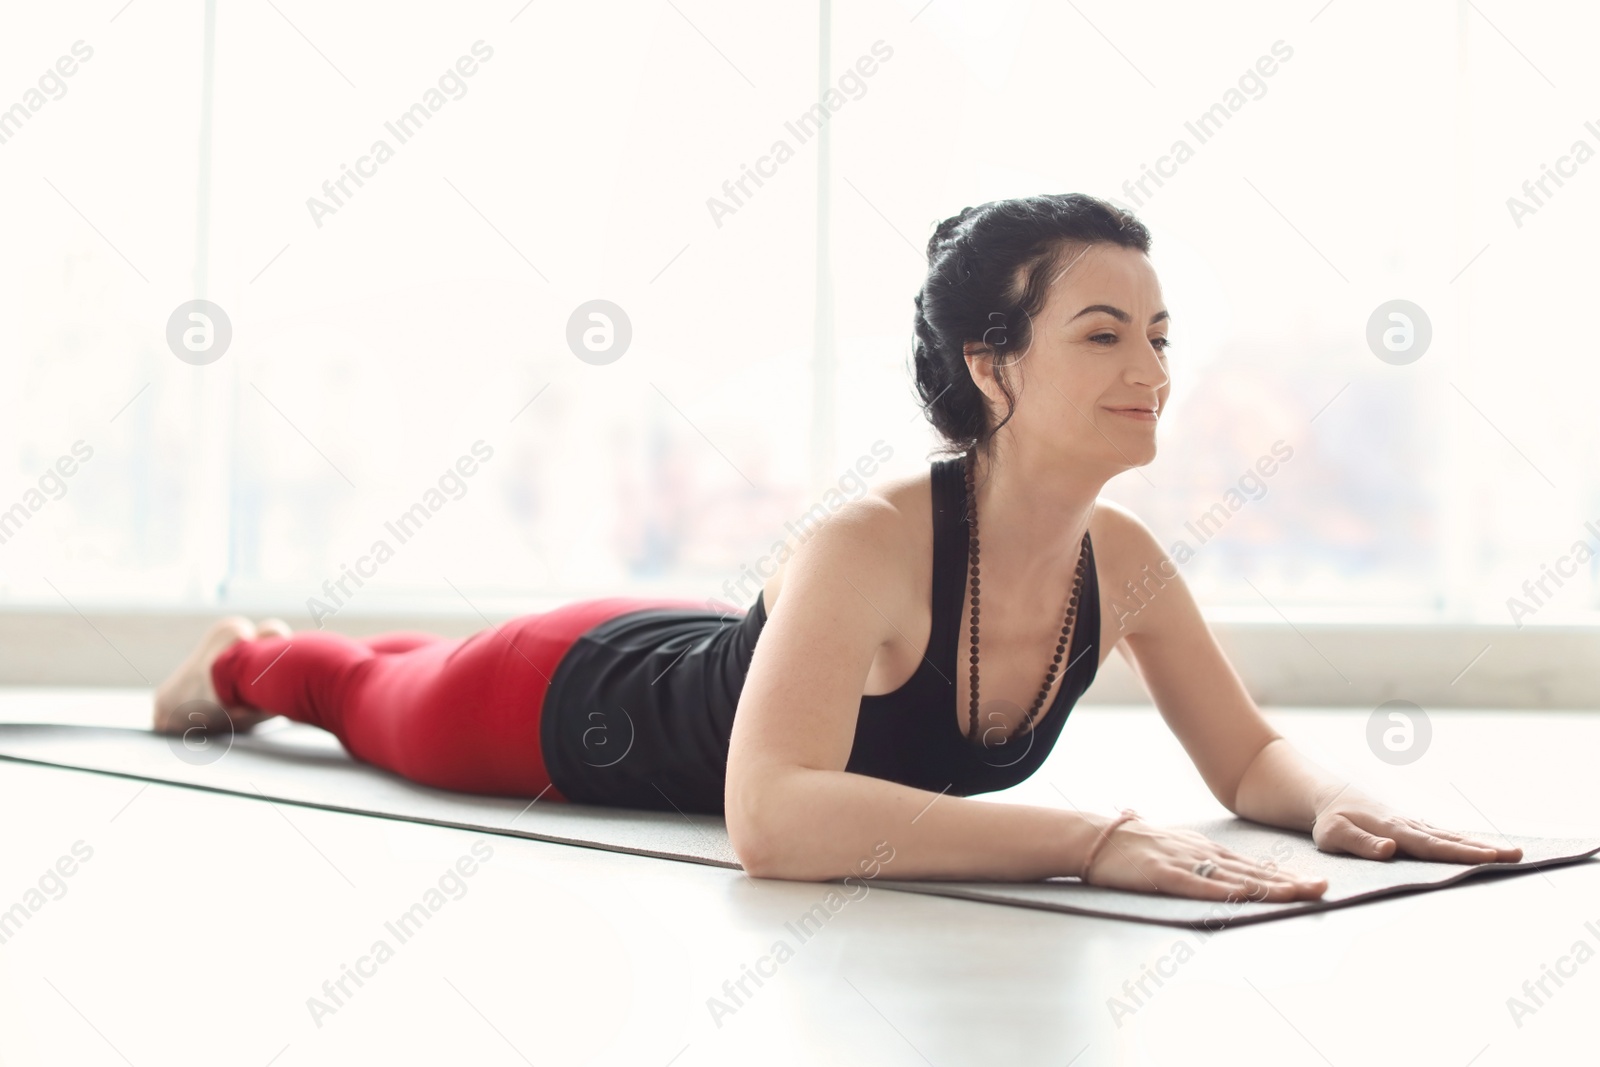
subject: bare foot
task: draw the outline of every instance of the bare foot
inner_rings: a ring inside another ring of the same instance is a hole
[[[276,717],[275,713],[240,707],[227,709],[236,732],[248,732],[261,722]],[[291,636],[293,628],[285,621],[275,616],[260,620],[256,625],[256,638],[274,637],[287,638]]]
[[[219,730],[230,719],[235,729],[248,728],[268,716],[243,709],[222,710],[211,677],[211,667],[222,652],[240,640],[253,639],[257,634],[256,627],[244,617],[227,617],[213,624],[199,644],[156,690],[152,727],[157,733],[179,734],[196,725]]]

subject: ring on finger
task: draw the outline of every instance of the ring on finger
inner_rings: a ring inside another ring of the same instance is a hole
[[[1217,870],[1217,865],[1210,860],[1205,860],[1198,863],[1192,868],[1194,874],[1204,878],[1209,878],[1214,871]]]

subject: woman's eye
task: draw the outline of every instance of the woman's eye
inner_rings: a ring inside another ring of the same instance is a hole
[[[1110,345],[1117,343],[1117,336],[1113,333],[1102,333],[1090,336],[1089,340],[1102,345]],[[1165,352],[1172,344],[1169,338],[1163,336],[1152,339],[1150,343],[1159,351]]]

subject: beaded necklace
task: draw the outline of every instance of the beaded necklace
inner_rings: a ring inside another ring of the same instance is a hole
[[[979,688],[979,543],[975,491],[975,449],[968,449],[964,462],[968,521],[970,526],[969,545],[969,563],[971,583],[970,642],[970,723],[967,739],[975,744],[982,744],[978,728]],[[1053,684],[1062,662],[1077,610],[1089,552],[1089,536],[1086,529],[1082,542],[1082,546],[1060,636],[1042,686],[1025,718],[1010,738],[1017,738],[1029,731]]]

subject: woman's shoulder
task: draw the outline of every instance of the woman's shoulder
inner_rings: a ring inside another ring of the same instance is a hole
[[[881,532],[891,535],[906,532],[901,528],[908,523],[931,531],[931,468],[926,468],[884,478],[869,488],[859,502],[867,505],[863,510],[868,517],[863,520],[874,523]]]
[[[1154,617],[1141,609],[1153,598],[1164,602],[1172,598],[1154,596],[1158,591],[1174,580],[1181,582],[1181,573],[1147,524],[1130,508],[1099,496],[1090,523],[1090,533],[1101,600],[1112,599],[1122,606],[1111,609],[1119,621],[1118,634],[1128,636],[1144,630]]]
[[[1149,534],[1148,527],[1138,515],[1129,507],[1102,495],[1096,497],[1093,515],[1091,519],[1091,535],[1102,531],[1109,535],[1124,538],[1131,535]]]
[[[882,478],[856,497],[847,498],[820,521],[810,526],[786,525],[787,552],[781,554],[777,572],[765,583],[765,608],[769,615],[776,605],[787,574],[803,555],[825,566],[845,566],[853,573],[868,575],[878,588],[905,586],[912,575],[924,569],[932,551],[932,492],[929,469]]]
[[[1151,560],[1152,553],[1163,554],[1157,539],[1146,523],[1130,508],[1101,495],[1096,500],[1089,528],[1099,569],[1106,570],[1106,564],[1119,560],[1138,560],[1140,565]]]

